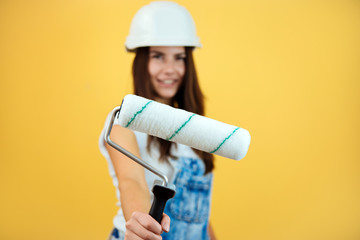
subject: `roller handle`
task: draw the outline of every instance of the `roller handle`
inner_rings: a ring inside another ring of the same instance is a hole
[[[168,188],[164,186],[158,185],[154,185],[152,191],[154,195],[154,199],[149,213],[158,223],[161,223],[162,218],[164,210],[166,203],[169,199],[174,197],[175,193],[176,192],[172,189]]]

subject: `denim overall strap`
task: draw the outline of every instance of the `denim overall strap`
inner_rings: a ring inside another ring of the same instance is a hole
[[[176,187],[176,193],[174,198],[169,200],[164,211],[171,219],[170,232],[161,234],[164,240],[184,240],[188,239],[195,240],[208,240],[209,238],[207,230],[209,217],[210,204],[212,179],[213,175],[210,173],[204,175],[205,169],[204,164],[201,159],[180,157],[177,161],[177,173],[175,176],[174,183]]]
[[[120,231],[116,228],[114,228],[110,235],[108,240],[124,240],[124,236],[125,237],[123,233],[123,232]]]

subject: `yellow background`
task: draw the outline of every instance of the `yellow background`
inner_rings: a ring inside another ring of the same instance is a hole
[[[177,1],[189,9],[195,20],[203,48],[194,52],[202,87],[207,97],[207,116],[234,125],[248,129],[253,137],[247,157],[239,162],[217,157],[211,216],[211,221],[219,239],[268,240],[360,240],[360,126],[360,1],[351,0],[307,1],[295,0],[189,1]],[[97,142],[106,115],[114,107],[120,104],[124,95],[131,92],[130,69],[133,55],[125,52],[123,44],[132,18],[137,10],[148,1],[102,0],[55,0],[51,1],[1,0],[0,5],[0,101],[1,111],[0,160],[0,240],[37,239],[105,239],[112,227],[112,218],[116,211],[115,191],[108,173],[106,162],[99,152]]]

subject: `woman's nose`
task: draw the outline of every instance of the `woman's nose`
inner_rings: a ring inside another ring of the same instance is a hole
[[[175,65],[174,61],[167,61],[165,62],[164,71],[167,73],[171,73],[175,72]]]

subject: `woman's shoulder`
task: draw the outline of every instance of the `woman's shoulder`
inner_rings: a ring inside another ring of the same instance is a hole
[[[136,139],[138,138],[138,134],[134,131],[130,129],[122,127],[119,123],[119,121],[115,118],[113,122],[111,127],[110,138],[115,139]],[[113,112],[112,111],[107,114],[103,128],[101,132],[100,139],[100,145],[106,145],[103,142],[104,139],[110,124],[111,124],[111,120]]]

